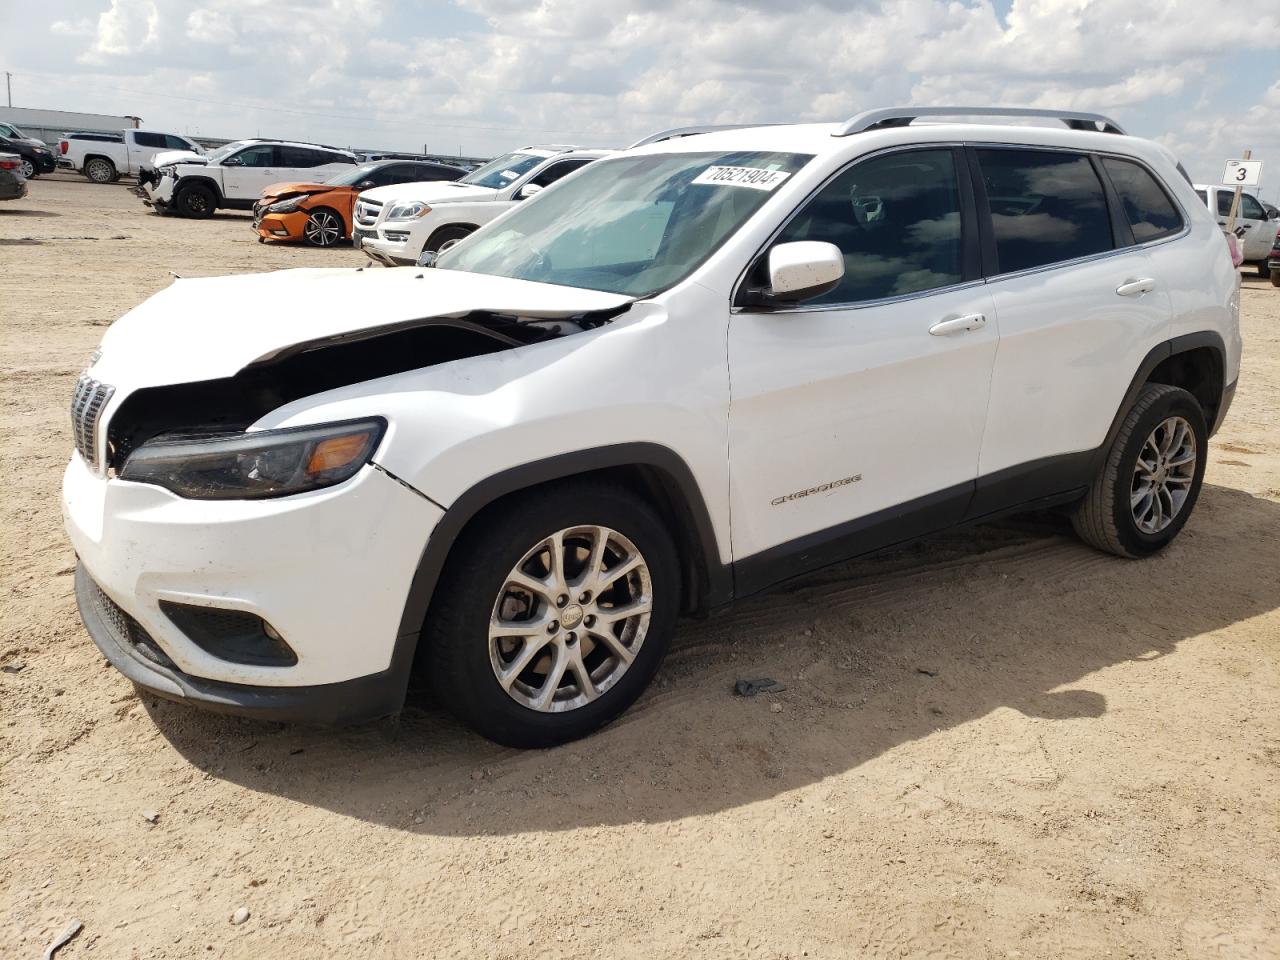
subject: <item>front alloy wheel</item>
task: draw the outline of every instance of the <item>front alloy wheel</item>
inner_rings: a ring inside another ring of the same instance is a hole
[[[480,734],[511,747],[547,747],[579,738],[610,722],[636,700],[653,677],[669,643],[681,601],[680,559],[665,522],[646,499],[626,486],[585,480],[543,485],[509,497],[481,512],[452,546],[421,632],[419,659],[439,700]]]
[[[337,214],[330,210],[324,209],[318,209],[310,214],[303,228],[304,241],[309,245],[320,247],[329,247],[335,245],[342,239],[343,231],[343,223]]]
[[[34,164],[30,159],[24,158],[21,161],[21,172],[24,178],[28,180],[35,178],[37,172]]]
[[[652,608],[652,581],[643,555],[627,537],[607,527],[592,526],[560,530],[529,551],[509,573],[493,607],[489,628],[490,662],[498,683],[515,702],[539,712],[564,712],[585,706],[609,691],[631,667],[647,636]]]

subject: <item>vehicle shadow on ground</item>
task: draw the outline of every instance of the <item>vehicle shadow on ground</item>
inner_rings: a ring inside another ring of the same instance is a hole
[[[0,205],[0,215],[4,215],[20,217],[58,217],[62,215],[55,212],[41,210],[21,208],[10,208]]]
[[[310,730],[216,716],[149,699],[146,705],[161,732],[191,763],[215,777],[370,822],[439,835],[495,835],[680,818],[743,806],[853,769],[890,750],[1006,708],[1054,723],[1091,722],[1109,707],[1084,677],[1115,664],[1157,660],[1183,640],[1280,608],[1280,503],[1207,484],[1192,522],[1169,552],[1145,561],[1126,561],[1096,552],[1074,539],[1063,517],[1039,515],[963,530],[803,578],[784,591],[744,603],[723,616],[682,626],[657,683],[621,720],[591,738],[550,751],[524,752],[495,747],[415,696],[401,720],[344,731]],[[730,693],[735,678],[764,676],[781,679],[789,689],[776,697],[741,698]]]

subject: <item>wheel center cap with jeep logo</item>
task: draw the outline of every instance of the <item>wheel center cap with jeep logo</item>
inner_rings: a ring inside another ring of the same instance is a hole
[[[584,616],[584,612],[581,606],[577,604],[572,604],[564,608],[561,615],[561,622],[563,627],[567,629],[572,629],[578,626],[582,621]]]

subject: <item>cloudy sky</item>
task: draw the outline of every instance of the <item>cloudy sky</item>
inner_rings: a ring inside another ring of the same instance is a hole
[[[839,119],[873,105],[971,103],[1068,107],[1110,113],[1136,134],[1160,139],[1176,150],[1198,178],[1218,178],[1222,160],[1247,146],[1272,163],[1262,193],[1280,196],[1280,6],[1274,2],[1228,3],[1205,0],[818,0],[805,4],[758,0],[227,0],[0,0],[0,69],[13,72],[13,105],[142,116],[148,128],[226,137],[281,136],[357,146],[491,154],[525,141],[618,145],[662,127],[692,123]]]

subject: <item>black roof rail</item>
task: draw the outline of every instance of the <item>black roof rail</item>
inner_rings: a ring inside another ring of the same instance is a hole
[[[841,137],[874,130],[906,126],[917,119],[952,117],[987,117],[1051,119],[1060,121],[1071,129],[1120,134],[1126,133],[1116,121],[1102,114],[1064,110],[1006,107],[893,107],[864,111],[848,119],[831,135]]]

